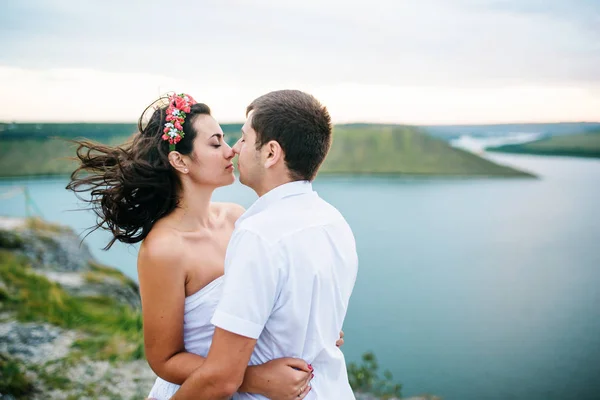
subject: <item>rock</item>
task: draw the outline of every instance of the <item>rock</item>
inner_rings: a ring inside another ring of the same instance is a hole
[[[77,336],[74,331],[66,331],[54,326],[48,324],[28,323],[21,323],[14,321],[0,323],[0,353],[9,354],[11,357],[19,359],[28,364],[41,364],[65,357],[70,352],[70,348]]]
[[[116,399],[144,399],[148,394],[156,377],[144,360],[116,363],[111,363],[107,361],[98,361],[83,360],[65,370],[63,366],[57,365],[55,369],[62,369],[61,373],[73,383],[73,387],[65,390],[45,390],[44,396],[35,397],[34,399],[63,399],[71,395],[76,395],[78,399],[88,399],[92,400],[101,399],[111,400]],[[53,373],[52,368],[46,372]]]
[[[50,280],[59,284],[69,293],[77,297],[109,297],[116,300],[121,303],[126,304],[135,309],[141,309],[141,301],[137,284],[128,280],[124,281],[117,278],[100,274],[94,274],[90,272],[85,274],[50,271],[37,271]]]
[[[9,250],[26,258],[32,267],[32,271],[42,275],[48,279],[59,284],[72,295],[81,297],[86,296],[106,296],[137,309],[142,308],[137,284],[114,269],[100,266],[95,262],[88,248],[70,228],[44,222],[40,220],[27,220],[19,218],[0,217],[0,249]],[[4,229],[11,226],[12,230]]]
[[[96,361],[85,358],[68,359],[72,343],[82,336],[74,331],[64,330],[48,324],[11,322],[0,323],[0,354],[7,354],[12,358],[18,360],[36,386],[36,392],[30,396],[32,400],[73,398],[94,400],[99,399],[141,399],[145,398],[153,384],[156,377],[145,360],[122,362]],[[58,378],[64,383],[54,388],[52,381]],[[0,400],[11,398],[9,393],[1,393]]]

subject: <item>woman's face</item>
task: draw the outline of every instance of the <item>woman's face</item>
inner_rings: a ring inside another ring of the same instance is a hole
[[[235,181],[234,170],[232,162],[234,154],[230,146],[226,143],[222,129],[215,119],[209,115],[201,114],[194,119],[193,126],[197,133],[193,145],[193,155],[189,172],[189,176],[196,183],[203,185],[218,187],[231,184]]]

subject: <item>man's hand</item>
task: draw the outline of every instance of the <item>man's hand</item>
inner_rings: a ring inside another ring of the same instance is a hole
[[[344,332],[342,331],[340,331],[340,336],[338,340],[336,341],[336,345],[337,347],[341,347],[344,343]]]

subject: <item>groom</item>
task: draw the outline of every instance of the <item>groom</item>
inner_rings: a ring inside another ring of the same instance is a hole
[[[344,356],[335,343],[341,330],[356,277],[358,262],[353,234],[342,215],[313,191],[311,183],[329,150],[331,142],[331,123],[328,111],[311,95],[296,90],[283,90],[269,93],[254,100],[247,108],[247,120],[242,128],[242,137],[233,149],[237,155],[240,181],[254,190],[260,198],[239,218],[227,249],[223,295],[212,320],[216,328],[211,347],[204,364],[187,379],[173,399],[265,399],[260,395],[236,392],[241,384],[247,367],[281,357],[295,357],[305,359],[315,369],[311,387],[300,391],[297,396],[309,399],[342,400],[355,399],[347,378]]]

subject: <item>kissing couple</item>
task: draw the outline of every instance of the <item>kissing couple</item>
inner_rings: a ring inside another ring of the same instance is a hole
[[[108,229],[113,236],[106,249],[116,241],[141,244],[137,263],[142,308],[145,352],[149,365],[158,377],[147,397],[160,400],[209,399],[304,399],[345,400],[355,399],[348,381],[344,356],[339,346],[343,343],[342,327],[357,274],[358,260],[354,236],[342,214],[313,191],[312,183],[332,144],[332,125],[328,110],[314,96],[294,89],[270,92],[249,103],[240,139],[230,148],[208,105],[196,102],[189,94],[173,94],[150,105],[139,118],[138,131],[129,143],[113,147],[85,140],[78,140],[78,165],[67,188],[78,193],[89,192],[85,198],[99,218],[96,228]],[[238,204],[211,202],[214,189],[235,183],[233,158],[237,155],[238,180],[255,191],[259,198],[246,210]]]

